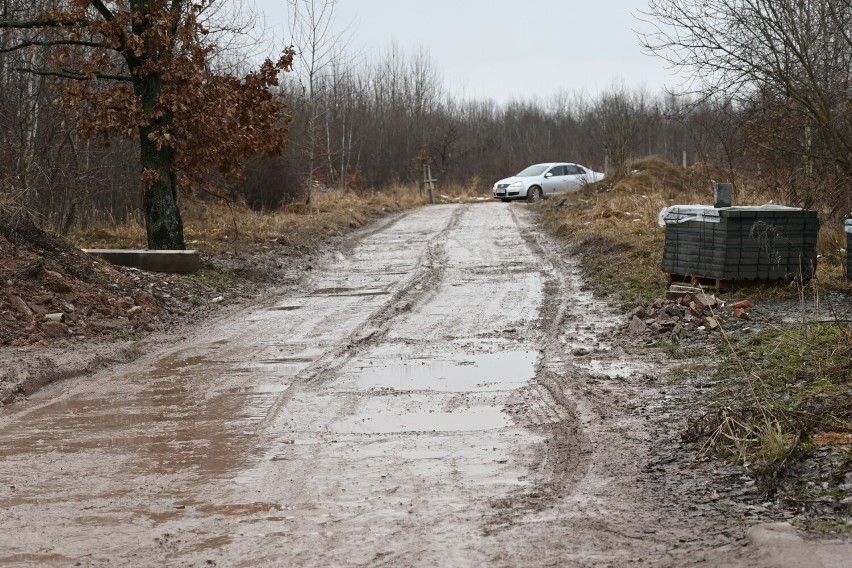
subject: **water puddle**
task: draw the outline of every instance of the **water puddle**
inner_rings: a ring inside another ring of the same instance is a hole
[[[391,293],[386,290],[378,289],[336,288],[325,288],[315,290],[311,295],[319,295],[339,297],[362,297],[388,295]]]
[[[461,409],[453,412],[437,412],[421,411],[397,415],[377,415],[365,417],[351,416],[330,425],[331,432],[346,434],[379,434],[429,432],[459,432],[492,430],[510,426],[513,422],[501,409],[488,406]]]
[[[462,355],[437,359],[427,358],[398,358],[375,360],[359,360],[354,363],[356,368],[343,379],[341,388],[374,389],[388,389],[408,391],[477,392],[514,390],[522,386],[535,376],[535,366],[538,356],[538,351],[507,351],[495,353]]]
[[[269,308],[270,311],[293,311],[301,309],[304,306],[296,306],[290,305],[292,306],[277,306]]]
[[[289,386],[289,384],[259,384],[261,385],[245,386],[232,388],[224,391],[229,394],[254,395],[268,395],[277,394],[285,391]]]
[[[209,368],[220,365],[225,364],[225,362],[210,359],[202,355],[182,357],[178,354],[163,357],[158,363],[154,371],[150,376],[154,378],[164,378],[182,374],[188,370],[200,367]]]

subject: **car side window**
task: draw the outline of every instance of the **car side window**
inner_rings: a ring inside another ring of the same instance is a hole
[[[562,176],[566,175],[565,172],[565,166],[555,166],[548,171],[554,176]]]
[[[564,166],[568,170],[567,171],[566,175],[577,175],[581,173],[578,167],[574,165]]]
[[[585,169],[584,168],[580,166],[576,166],[577,169],[579,174],[583,174],[587,173]]]

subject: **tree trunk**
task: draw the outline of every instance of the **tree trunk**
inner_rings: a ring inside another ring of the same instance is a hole
[[[184,250],[185,246],[182,220],[176,199],[176,180],[172,172],[173,152],[170,147],[164,146],[159,149],[148,138],[151,128],[140,126],[141,162],[142,171],[153,171],[160,175],[156,181],[148,182],[143,192],[143,207],[146,223],[148,246],[149,250]]]
[[[148,246],[149,250],[185,250],[182,219],[177,204],[177,184],[174,172],[174,150],[170,144],[155,140],[151,133],[161,137],[172,118],[171,112],[157,108],[157,102],[162,93],[162,72],[144,69],[150,61],[159,62],[161,53],[153,48],[140,57],[130,50],[124,54],[133,79],[134,92],[141,102],[146,121],[138,127],[140,143],[140,161],[143,184],[143,207],[146,223]],[[156,0],[137,0],[130,3],[136,17],[132,25],[133,33],[142,38],[150,28],[151,23],[147,16],[155,10]],[[181,1],[173,0],[172,5],[174,21],[170,32],[174,36],[180,13]],[[163,50],[173,48],[172,44],[167,43],[159,48]]]
[[[151,133],[157,131],[171,119],[170,113],[165,113],[160,119],[152,119],[151,123],[140,125],[138,129],[140,142],[140,161],[143,183],[143,207],[146,223],[148,246],[149,250],[185,250],[182,218],[177,203],[177,184],[173,170],[174,162],[174,151],[170,145],[156,142],[152,139]],[[161,92],[161,77],[157,74],[151,74],[134,81],[135,91],[140,97],[146,110],[154,108],[154,102]]]

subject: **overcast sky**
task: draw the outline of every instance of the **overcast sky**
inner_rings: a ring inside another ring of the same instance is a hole
[[[393,41],[408,52],[424,46],[450,89],[460,95],[505,102],[512,98],[548,97],[562,89],[587,92],[593,95],[617,82],[633,88],[643,86],[653,93],[661,92],[664,86],[677,87],[678,80],[661,60],[643,54],[634,29],[648,30],[648,25],[633,17],[647,7],[647,0],[339,0],[335,10],[336,26],[341,30],[351,25],[350,47],[370,59],[379,59]],[[284,42],[287,36],[287,0],[254,0],[268,27]]]

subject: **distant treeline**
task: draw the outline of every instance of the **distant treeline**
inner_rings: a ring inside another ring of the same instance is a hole
[[[760,186],[790,205],[817,206],[837,218],[852,210],[848,190],[852,169],[849,155],[842,159],[844,144],[852,145],[848,124],[850,115],[849,58],[839,59],[847,68],[841,85],[835,75],[825,76],[833,96],[819,99],[835,111],[831,132],[799,110],[803,103],[769,80],[733,95],[700,93],[680,96],[617,85],[594,95],[587,94],[580,79],[568,75],[563,91],[550,95],[536,93],[533,85],[527,98],[498,105],[492,100],[460,96],[447,90],[439,70],[424,49],[410,53],[393,46],[375,62],[336,60],[307,76],[296,61],[295,73],[285,76],[279,94],[288,102],[290,131],[289,144],[281,156],[253,158],[242,180],[225,184],[211,176],[211,193],[192,197],[200,199],[217,196],[243,200],[256,209],[274,209],[288,203],[308,199],[311,187],[345,187],[355,191],[377,191],[397,183],[416,187],[418,164],[428,163],[441,184],[460,184],[482,189],[529,164],[542,161],[574,161],[611,174],[624,173],[632,158],[655,154],[677,165],[706,164],[733,183]],[[138,145],[123,139],[83,139],[77,131],[76,124],[84,108],[63,108],[56,102],[69,82],[53,77],[20,73],[18,69],[37,66],[39,49],[1,53],[5,37],[0,34],[0,195],[28,205],[49,227],[62,231],[104,220],[119,222],[140,208]]]

